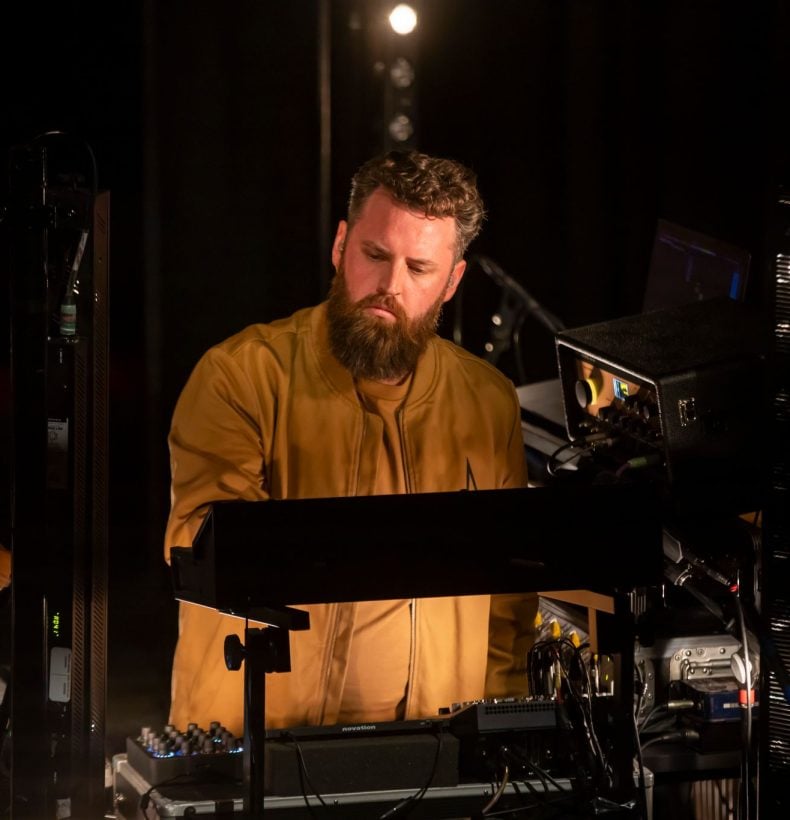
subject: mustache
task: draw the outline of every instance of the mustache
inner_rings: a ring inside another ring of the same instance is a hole
[[[371,307],[384,309],[389,311],[395,315],[398,319],[406,320],[406,315],[402,306],[398,303],[393,295],[384,291],[377,291],[362,298],[354,303],[354,309],[359,310]]]

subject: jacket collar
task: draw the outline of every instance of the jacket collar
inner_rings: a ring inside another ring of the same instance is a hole
[[[327,305],[324,301],[310,312],[310,337],[313,351],[323,375],[335,390],[355,401],[356,391],[353,379],[350,373],[334,356],[330,351],[327,317]],[[418,361],[411,388],[406,403],[412,405],[423,400],[432,392],[438,372],[438,356],[437,341],[433,338]]]

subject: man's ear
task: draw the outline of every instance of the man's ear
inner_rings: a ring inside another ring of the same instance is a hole
[[[336,270],[338,269],[342,255],[348,228],[348,224],[345,220],[341,220],[338,225],[332,249],[332,263]]]
[[[446,302],[450,300],[454,295],[464,274],[466,267],[466,260],[461,260],[454,266],[448,281],[448,286],[443,301]]]

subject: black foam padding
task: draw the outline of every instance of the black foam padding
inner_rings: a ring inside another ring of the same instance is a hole
[[[558,335],[557,341],[584,350],[594,361],[600,359],[655,381],[680,373],[761,353],[766,350],[765,316],[759,310],[728,299],[713,299],[658,311],[624,317],[564,331]]]
[[[265,748],[265,793],[269,795],[327,794],[366,791],[420,788],[427,786],[454,786],[458,784],[459,740],[446,732],[434,734],[306,740],[296,741],[267,741]],[[299,750],[304,764],[300,764]]]

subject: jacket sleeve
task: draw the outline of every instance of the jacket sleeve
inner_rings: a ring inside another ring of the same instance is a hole
[[[527,653],[534,643],[539,599],[538,593],[492,595],[489,632],[489,646],[485,693],[487,697],[524,696],[528,694],[527,664]]]
[[[190,376],[176,404],[168,440],[171,474],[171,508],[165,535],[165,556],[167,560],[172,546],[190,547],[211,502],[230,499],[261,500],[268,497],[265,486],[263,412],[250,379],[229,354],[220,348],[212,348],[201,359]]]
[[[515,389],[511,383],[511,392],[509,412],[503,423],[508,431],[507,448],[498,471],[502,476],[499,488],[520,488],[527,487],[528,481],[527,462],[521,420],[521,409]]]

